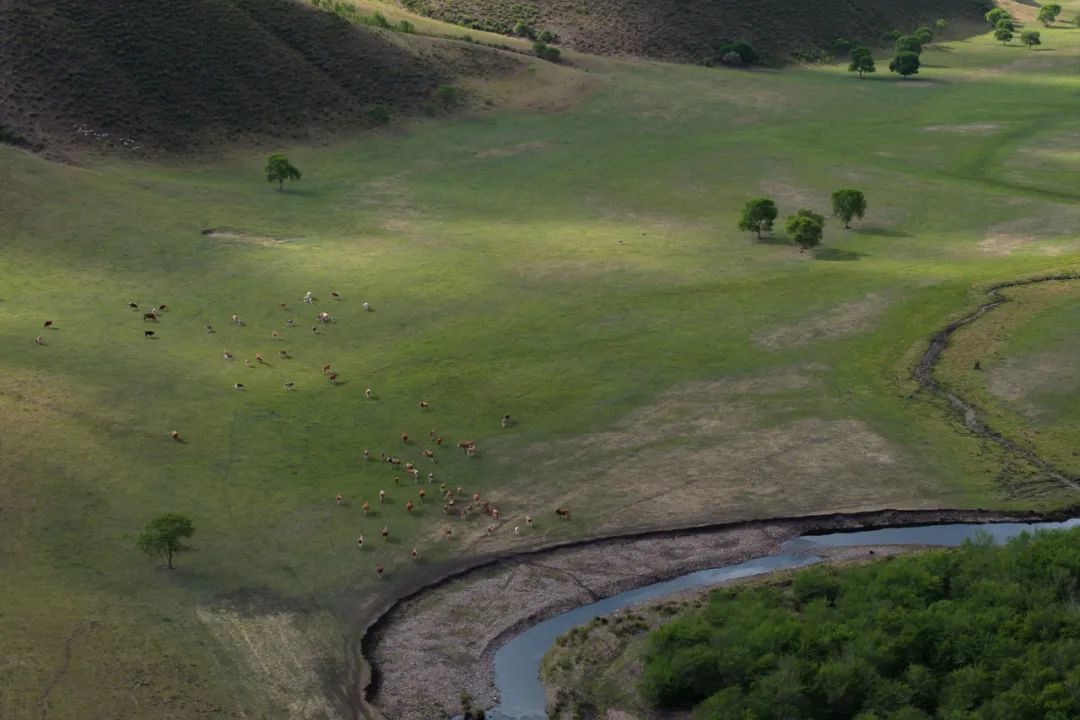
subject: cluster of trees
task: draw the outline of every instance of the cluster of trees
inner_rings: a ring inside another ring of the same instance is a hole
[[[994,8],[986,13],[984,17],[987,23],[994,27],[994,38],[1005,46],[1014,39],[1017,28],[1015,22],[1008,12],[1001,8]],[[1062,11],[1061,5],[1051,4],[1041,7],[1038,18],[1046,25],[1053,21]],[[1020,33],[1020,42],[1032,49],[1037,45],[1041,45],[1041,34],[1037,31],[1025,30]]]
[[[984,536],[955,550],[929,552],[841,570],[817,566],[797,572],[790,583],[712,592],[705,607],[662,626],[649,636],[641,688],[644,698],[662,708],[695,708],[695,720],[738,720],[776,718],[812,720],[1066,720],[1080,716],[1080,530],[1023,535],[1000,547]]]
[[[889,65],[889,70],[905,78],[918,73],[921,66],[921,54],[924,48],[931,43],[935,35],[935,31],[940,32],[948,26],[947,20],[941,19],[934,22],[934,27],[922,26],[915,29],[912,33],[905,35],[896,30],[890,31],[882,39],[894,43],[895,54]],[[868,48],[860,46],[853,49],[851,53],[852,60],[848,71],[859,72],[861,78],[866,73],[871,73],[875,71],[874,63],[871,52]]]
[[[822,242],[825,220],[823,216],[805,208],[786,218],[785,230],[795,243],[799,245],[802,251],[818,246]],[[744,205],[738,225],[740,230],[754,232],[760,240],[763,233],[771,232],[775,221],[778,216],[778,210],[774,201],[768,198],[757,198],[749,201]],[[852,219],[864,217],[867,207],[866,199],[863,193],[856,189],[846,188],[835,191],[831,196],[833,216],[841,220],[848,229]]]

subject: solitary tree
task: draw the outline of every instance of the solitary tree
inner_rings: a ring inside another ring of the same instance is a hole
[[[173,513],[165,513],[150,521],[139,536],[136,542],[137,547],[149,556],[156,557],[162,557],[167,559],[167,569],[173,569],[172,559],[174,554],[193,549],[182,541],[194,535],[194,527],[192,521],[185,516]]]
[[[936,31],[940,33],[945,30],[948,26],[948,22],[942,18],[938,18],[934,23],[934,27]]]
[[[862,219],[866,211],[867,205],[864,194],[857,189],[845,188],[833,192],[831,198],[833,216],[843,221],[845,229],[850,228],[850,221],[855,217]]]
[[[866,73],[872,73],[876,70],[871,51],[867,48],[863,46],[858,46],[851,51],[851,62],[848,68],[848,72],[858,72],[860,79]]]
[[[1011,30],[1000,28],[994,32],[994,38],[1005,46],[1009,42],[1013,39],[1014,36]]]
[[[279,191],[283,190],[283,185],[286,180],[301,180],[301,173],[297,168],[293,166],[285,156],[280,154],[274,154],[268,160],[265,171],[268,182],[279,182]]]
[[[824,224],[824,217],[807,209],[800,209],[796,214],[788,217],[785,227],[790,236],[800,247],[802,252],[809,248],[815,247],[821,243]]]
[[[1010,19],[1010,16],[1008,12],[1001,8],[993,8],[984,15],[986,22],[992,26],[996,26],[999,20],[1004,19]]]
[[[1050,5],[1046,5],[1041,7],[1037,15],[1037,19],[1047,27],[1055,20],[1060,10],[1055,12],[1054,6]]]
[[[1030,50],[1037,45],[1041,45],[1040,33],[1037,31],[1023,31],[1020,37],[1021,43],[1028,46]]]
[[[895,43],[895,47],[898,52],[911,52],[917,54],[922,53],[922,43],[919,38],[912,35],[898,37]]]
[[[919,72],[920,64],[919,54],[912,52],[898,52],[892,61],[889,66],[890,71],[898,73],[902,78],[906,78]]]
[[[772,230],[773,224],[778,215],[776,205],[771,199],[763,198],[749,200],[744,206],[738,226],[740,230],[756,232],[758,240],[762,238],[762,231],[768,232]]]
[[[913,36],[917,37],[922,45],[928,45],[932,41],[934,34],[933,30],[925,26],[921,26],[913,32]]]

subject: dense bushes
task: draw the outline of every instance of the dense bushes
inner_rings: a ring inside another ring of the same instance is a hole
[[[1080,717],[1080,533],[1076,530],[1019,537],[1002,548],[982,539],[954,551],[936,551],[839,571],[819,566],[797,572],[788,587],[771,586],[713,592],[705,608],[664,625],[650,636],[641,690],[648,701],[667,708],[695,707],[695,720],[738,720],[774,718],[886,720],[1063,720]]]

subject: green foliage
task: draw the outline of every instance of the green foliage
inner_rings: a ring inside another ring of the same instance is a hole
[[[889,68],[891,72],[896,72],[903,78],[919,73],[920,59],[918,54],[914,52],[898,52],[894,58],[890,63]]]
[[[173,569],[172,559],[174,554],[192,550],[183,541],[192,537],[195,531],[192,521],[185,516],[173,513],[165,513],[150,521],[145,527],[136,540],[136,547],[148,555],[167,559],[167,569]]]
[[[552,47],[543,42],[538,41],[533,44],[534,51],[537,57],[555,63],[559,62],[561,55],[561,51],[557,48]]]
[[[275,154],[269,157],[265,170],[266,176],[268,182],[277,182],[279,185],[279,190],[283,190],[284,181],[301,180],[301,172],[295,167],[290,162],[284,155],[279,154]]]
[[[391,119],[391,114],[389,109],[383,104],[376,104],[369,108],[366,114],[371,120],[377,124],[383,125],[389,123]]]
[[[924,26],[920,26],[911,34],[915,37],[918,38],[921,45],[924,46],[930,44],[933,38],[934,34],[933,30],[931,28]]]
[[[1011,17],[1008,12],[1000,8],[993,8],[985,14],[984,19],[985,17],[986,22],[992,26],[996,26],[999,21],[1003,19],[1009,20]]]
[[[948,26],[948,22],[943,18],[938,18],[933,24],[936,31],[940,33],[945,30]]]
[[[756,232],[758,240],[762,238],[762,232],[768,232],[772,230],[773,224],[778,215],[778,210],[773,200],[766,198],[758,198],[747,201],[744,206],[738,226],[739,230]]]
[[[737,53],[745,64],[752,64],[760,60],[760,55],[752,45],[746,41],[741,39],[733,42],[721,44],[717,49],[717,54],[721,57],[729,52],[733,52]]]
[[[1004,29],[1010,31],[1015,31],[1015,26],[1012,20],[1008,18],[1005,18],[998,20],[995,27],[998,29]]]
[[[998,28],[994,33],[994,38],[1005,46],[1013,39],[1014,35],[1011,30],[1003,28]]]
[[[519,20],[513,26],[511,33],[516,36],[532,39],[536,39],[536,34],[533,28],[523,21]]]
[[[415,25],[407,20],[401,20],[398,24],[398,29],[402,32],[406,33],[411,34],[415,33]]]
[[[892,30],[885,32],[882,36],[882,41],[886,43],[893,43],[902,36],[902,33],[897,30]]]
[[[909,52],[919,54],[922,52],[922,41],[917,37],[912,35],[897,37],[895,44],[895,49],[899,52]]]
[[[559,42],[559,38],[557,34],[550,30],[543,30],[538,34],[537,39],[542,42],[547,43],[555,43]]]
[[[682,708],[696,704],[695,719],[798,718],[802,720],[1042,720],[1080,717],[1080,619],[1073,608],[1080,597],[1080,530],[1019,536],[1002,548],[980,539],[954,550],[924,553],[842,570],[816,566],[796,572],[789,587],[771,585],[714,591],[704,608],[671,621],[649,635],[640,690],[646,699],[663,708]]]
[[[1055,6],[1045,5],[1040,8],[1037,15],[1037,20],[1049,27],[1051,23],[1055,20],[1060,11],[1060,6],[1056,6],[1057,10],[1054,9]]]
[[[450,85],[441,85],[436,90],[434,94],[435,101],[445,110],[451,110],[459,105],[461,101],[461,95],[460,91],[457,87]]]
[[[1031,49],[1037,45],[1041,45],[1041,39],[1039,31],[1023,31],[1020,36],[1020,40],[1022,44],[1027,45]]]
[[[876,71],[874,60],[870,49],[863,46],[858,46],[851,50],[851,61],[848,67],[848,72],[858,72],[860,77],[868,73],[872,73]]]
[[[807,209],[800,209],[797,213],[788,217],[785,228],[795,243],[799,245],[802,252],[807,249],[815,247],[821,243],[824,225],[824,217]]]
[[[831,197],[832,210],[833,216],[841,220],[846,228],[850,228],[850,221],[854,218],[863,219],[867,208],[866,200],[863,193],[857,189],[847,188],[834,191]]]

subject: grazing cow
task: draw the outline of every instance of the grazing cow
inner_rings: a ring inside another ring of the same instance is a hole
[[[370,506],[369,502],[365,501],[362,504],[361,509],[365,515],[369,514]]]
[[[401,439],[402,443],[407,445],[409,440],[409,437],[407,433],[402,433],[401,435]]]
[[[533,519],[531,515],[526,515],[525,518],[527,526],[531,526],[533,522]]]
[[[138,309],[138,304],[134,302],[128,302],[128,307],[132,309]]]
[[[148,313],[143,314],[144,321],[151,321],[155,322],[159,320],[156,314],[152,312]]]
[[[318,327],[316,326],[312,326],[310,330],[314,333],[318,333]]]
[[[383,576],[384,570],[383,566],[381,564],[377,564],[376,569],[377,576],[378,576],[380,580],[381,580]]]
[[[513,531],[515,536],[520,535],[520,528],[519,526],[515,526]]]
[[[287,350],[279,350],[278,354],[281,359],[289,359],[289,355]]]
[[[338,373],[330,373],[327,377],[329,383],[331,384],[335,384],[337,380],[338,376]]]
[[[324,363],[322,366],[322,371],[324,374],[330,370],[331,364],[329,363]]]
[[[335,291],[331,291],[330,296],[335,300],[340,300],[341,297],[339,292]]]
[[[468,455],[470,450],[475,448],[475,441],[469,440],[460,441],[456,446],[460,448]]]
[[[456,491],[458,495],[460,495],[464,493],[464,487],[459,485]]]
[[[419,471],[415,468],[413,468],[410,472],[413,478],[415,484],[419,482]]]
[[[242,390],[244,389],[244,385],[238,382],[233,384],[235,385],[233,386],[235,390]]]
[[[481,497],[479,493],[474,492],[473,495],[473,502],[479,502],[480,498]]]
[[[380,533],[384,540],[387,540],[390,534],[390,532],[387,526],[385,526],[381,529]]]
[[[501,419],[501,424],[502,428],[507,428],[510,423],[510,415],[506,413]]]
[[[452,529],[448,527],[444,529],[444,536],[446,539],[450,539],[452,535]]]
[[[371,388],[366,388],[364,392],[367,399],[369,399],[369,400],[373,398],[373,392]]]
[[[411,513],[414,507],[413,501],[409,500],[406,504],[406,510]]]
[[[166,304],[162,304],[158,306],[157,306],[156,310],[159,311],[165,311],[167,307]]]
[[[170,437],[175,441],[179,442],[182,440],[178,431],[175,430],[170,433]]]
[[[278,304],[279,309],[283,311],[287,309],[286,307],[286,303],[282,302]]]
[[[343,496],[339,492],[336,496],[336,502],[338,505],[342,505],[343,501]]]
[[[437,435],[437,431],[436,428],[432,428],[429,432],[429,438],[434,440]]]
[[[414,466],[411,462],[407,462],[405,466],[407,471],[411,472],[414,468]]]
[[[255,355],[255,359],[257,363],[262,364],[263,362],[263,358],[261,354],[262,353],[257,352]]]
[[[429,472],[427,478],[429,483],[433,483],[435,479],[434,473],[433,472]]]
[[[491,513],[492,518],[496,521],[500,520],[499,519],[499,510],[496,508],[492,508]]]
[[[370,454],[369,450],[365,448],[363,451],[363,456],[365,461],[369,461],[370,459]]]
[[[362,309],[365,311],[370,311],[370,306],[368,302],[363,302],[362,305]]]
[[[272,339],[276,340],[281,338],[280,337],[280,333],[276,330],[272,330]]]
[[[230,317],[230,321],[235,325],[239,326],[241,323],[241,321],[238,315],[234,314],[233,313]]]
[[[359,536],[357,539],[357,543],[358,549],[362,549],[364,545],[364,540],[363,536]]]
[[[311,291],[305,293],[303,298],[303,302],[310,305],[313,301],[313,297]]]
[[[287,381],[283,383],[283,388],[286,390],[290,390],[294,388],[294,383],[290,381]]]
[[[53,322],[54,321],[48,320],[43,323],[43,328],[47,329],[51,328],[53,326]]]
[[[215,332],[214,327],[213,329],[212,325],[207,324],[206,326],[205,324],[205,330],[207,334],[211,334]]]
[[[380,503],[384,502],[385,500],[385,495],[386,495],[384,490],[380,490],[379,493],[379,497]]]
[[[430,403],[426,401],[420,401],[418,405],[420,409],[426,409],[430,408]]]
[[[294,326],[295,322],[293,319],[287,319],[286,322],[287,325],[291,327],[292,326]]]
[[[488,525],[486,529],[486,530],[489,535],[493,534],[495,529],[493,525]]]
[[[433,462],[433,458],[434,456],[433,451],[426,449],[422,451],[423,456]]]
[[[426,494],[425,490],[421,488],[419,491],[419,497],[422,502],[426,496]]]
[[[228,351],[223,351],[223,358],[226,360],[232,360],[234,357],[232,353]]]
[[[245,358],[244,361],[245,366],[249,368],[252,368],[251,362],[250,360]]]
[[[465,449],[466,455],[470,457],[475,457],[477,454],[477,449],[475,446],[471,446]]]
[[[435,438],[436,445],[441,447],[443,443],[443,436],[439,436]]]
[[[411,549],[411,556],[415,561],[418,557],[418,552],[416,548],[415,547]]]
[[[151,330],[145,330],[144,333],[144,337],[146,338],[150,338],[154,336],[155,332]]]
[[[395,486],[400,486],[400,477],[396,476],[393,478]]]
[[[563,507],[559,507],[555,509],[555,514],[561,518],[568,520],[571,519],[571,512],[569,508]]]

